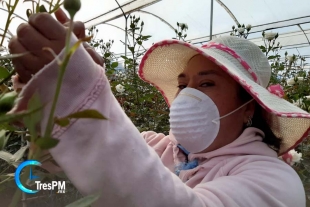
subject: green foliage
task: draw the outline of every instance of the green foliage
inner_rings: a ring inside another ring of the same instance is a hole
[[[97,51],[101,53],[104,59],[106,72],[108,75],[110,82],[111,88],[116,98],[127,115],[141,132],[151,130],[166,133],[168,133],[169,129],[168,114],[169,116],[168,108],[162,96],[156,88],[140,79],[137,73],[141,58],[146,51],[143,45],[151,36],[143,34],[144,22],[138,17],[130,16],[128,35],[129,35],[131,44],[124,44],[127,49],[128,53],[126,56],[122,55],[120,60],[116,58],[116,55],[111,51],[114,41],[110,39],[106,44],[101,40],[94,39],[90,44],[95,47]],[[120,65],[118,62],[123,63],[124,67],[119,70],[115,69]],[[98,32],[97,28],[92,28],[89,34],[94,34],[94,31]]]
[[[54,138],[44,137],[46,138],[38,138],[35,142],[36,146],[40,147],[41,149],[46,150],[53,148],[59,143],[59,140]]]
[[[87,118],[94,119],[99,119],[106,120],[106,118],[101,114],[98,111],[90,109],[85,110],[76,112],[64,117],[60,118],[55,117],[54,119],[55,123],[63,127],[68,126],[70,122],[70,119],[79,119],[83,118],[83,119]]]

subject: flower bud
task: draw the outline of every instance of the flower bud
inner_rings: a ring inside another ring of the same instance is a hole
[[[242,26],[241,28],[238,29],[238,32],[241,34],[243,34],[245,30]]]
[[[13,107],[15,102],[16,97],[17,99],[18,93],[14,91],[11,92],[5,93],[0,99],[0,112],[6,112],[10,111]]]
[[[80,10],[81,6],[81,1],[79,0],[64,0],[64,7],[68,12],[70,14],[71,20],[74,17],[76,13]]]
[[[266,35],[264,36],[266,40],[267,39],[269,41],[270,41],[277,38],[278,34],[279,33],[275,33],[269,32],[264,34]]]

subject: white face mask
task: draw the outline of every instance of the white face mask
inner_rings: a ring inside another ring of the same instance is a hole
[[[217,136],[219,132],[220,124],[220,119],[224,118],[240,109],[252,101],[253,99],[249,101],[233,111],[221,117],[220,117],[218,109],[214,102],[205,94],[198,90],[191,88],[184,88],[178,95],[172,103],[170,109],[170,125],[171,131],[178,143],[184,147],[188,151],[192,153],[196,153],[202,151],[211,145]]]

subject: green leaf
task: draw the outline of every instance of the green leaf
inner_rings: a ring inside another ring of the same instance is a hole
[[[265,46],[259,46],[259,47],[261,50],[266,49]]]
[[[11,114],[7,114],[0,116],[0,124],[10,122],[12,122],[25,117],[30,115],[31,114],[39,110],[41,110],[41,108],[37,108],[37,109],[29,111],[17,112],[19,113]]]
[[[90,195],[80,199],[64,207],[87,207],[89,206],[98,200],[100,196],[99,194],[94,194],[96,195]]]
[[[114,70],[117,66],[118,68],[118,62],[113,62],[111,65],[111,66]]]
[[[108,52],[104,54],[104,57],[107,58],[111,56],[111,53]]]
[[[105,72],[109,75],[110,75],[114,74],[116,70],[114,69],[110,69]]]
[[[101,114],[97,111],[96,110],[89,109],[81,111],[68,115],[67,118],[87,118],[98,119],[102,119],[106,120],[106,118]]]
[[[268,57],[268,60],[276,59],[278,57],[276,56],[272,55]]]
[[[41,5],[39,8],[39,12],[43,13],[46,12],[47,12],[47,11],[44,5]]]
[[[68,126],[70,124],[70,120],[69,119],[65,117],[66,118],[60,118],[62,119],[55,118],[54,120],[55,124],[60,125],[58,126],[64,127]]]
[[[279,70],[284,70],[284,66],[285,65],[281,64],[278,69]]]
[[[13,91],[6,93],[1,96],[0,101],[0,112],[3,113],[3,112],[5,113],[9,111],[13,108],[15,102],[15,98],[16,99],[18,95],[17,92]]]
[[[27,17],[29,18],[32,13],[31,9],[27,9],[26,12]]]
[[[38,139],[37,139],[35,143],[37,146],[44,150],[47,150],[55,147],[59,142],[59,140],[54,138],[46,138],[48,137],[42,138],[42,137]]]
[[[1,130],[0,133],[0,150],[3,150],[6,145],[9,138],[10,137],[6,135],[6,130]]]
[[[0,79],[4,79],[5,78],[10,74],[6,68],[1,66],[0,67]]]
[[[133,54],[134,52],[134,47],[132,47],[128,46],[128,48]]]
[[[10,125],[6,123],[1,123],[0,126],[0,130],[13,131],[17,130],[15,127]]]
[[[39,13],[40,12],[40,8],[39,4],[36,4],[36,13]]]

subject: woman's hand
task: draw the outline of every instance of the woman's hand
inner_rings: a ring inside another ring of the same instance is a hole
[[[84,47],[90,55],[94,61],[98,64],[102,66],[104,63],[104,61],[102,57],[90,46],[86,43],[83,43]],[[74,21],[73,32],[77,37],[79,39],[86,37],[85,32],[85,26],[83,22],[77,21],[75,23]],[[55,12],[56,19],[65,26],[68,28],[70,19],[67,16],[63,11],[64,10],[60,9]]]
[[[17,54],[26,52],[30,52],[30,53],[21,57],[12,60],[15,69],[19,76],[21,82],[26,83],[30,80],[31,76],[36,73],[46,65],[52,61],[55,57],[48,51],[42,49],[45,47],[49,47],[58,55],[65,45],[66,30],[69,19],[62,10],[58,10],[55,14],[57,20],[47,13],[41,13],[30,16],[28,23],[24,23],[19,26],[17,30],[17,35],[10,40],[9,45],[9,49],[12,54]],[[79,38],[85,37],[85,28],[83,22],[74,22],[73,33]],[[103,65],[103,60],[91,47],[84,43],[85,48],[97,64]]]

